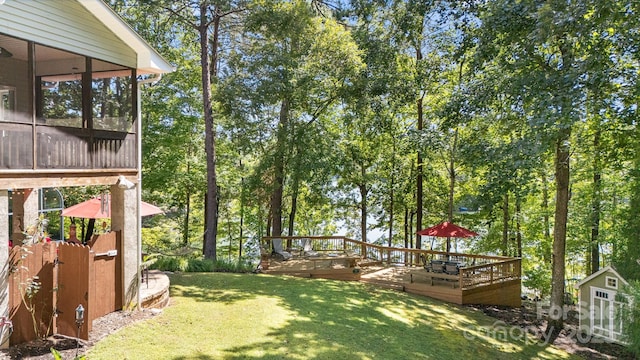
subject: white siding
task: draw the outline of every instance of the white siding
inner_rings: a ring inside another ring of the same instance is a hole
[[[135,68],[137,64],[135,51],[129,47],[84,7],[75,0],[9,0],[0,6],[0,32],[34,42],[129,67]]]

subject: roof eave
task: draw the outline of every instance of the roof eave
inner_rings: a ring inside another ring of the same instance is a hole
[[[113,33],[136,52],[137,56],[137,69],[139,74],[158,74],[172,72],[176,69],[170,64],[152,47],[142,38],[117,14],[107,5],[101,0],[76,0],[98,19],[104,23]]]

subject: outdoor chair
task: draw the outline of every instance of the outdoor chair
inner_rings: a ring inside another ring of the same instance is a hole
[[[431,263],[428,263],[425,255],[424,254],[420,254],[420,258],[422,263],[425,270],[429,272],[430,271],[432,271],[432,268]]]
[[[283,249],[282,243],[283,239],[274,239],[272,240],[273,248],[273,253],[276,257],[277,258],[284,261],[290,260],[292,257],[291,253],[288,252]]]
[[[303,240],[303,252],[304,256],[312,257],[316,257],[319,256],[318,252],[314,251],[312,248],[312,243],[311,239],[308,238]]]
[[[431,263],[431,271],[437,273],[443,273],[445,269],[444,262],[440,260],[432,260]]]
[[[458,275],[459,273],[459,267],[457,262],[445,262],[444,264],[445,269],[444,272],[450,275]]]

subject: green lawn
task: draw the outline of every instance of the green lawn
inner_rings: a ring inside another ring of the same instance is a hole
[[[89,359],[329,359],[556,359],[572,358],[567,353],[525,337],[518,328],[510,328],[483,314],[431,299],[377,288],[359,283],[247,274],[209,273],[185,273],[171,276],[171,290],[172,304],[154,318],[125,328],[99,342],[88,354]]]

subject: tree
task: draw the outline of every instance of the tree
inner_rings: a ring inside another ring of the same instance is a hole
[[[150,8],[160,7],[185,26],[196,31],[199,35],[201,79],[201,84],[205,130],[205,140],[207,189],[205,203],[205,226],[203,246],[203,256],[208,259],[216,260],[216,241],[218,222],[218,207],[219,200],[216,167],[216,138],[212,99],[211,93],[212,89],[212,79],[218,77],[218,49],[220,45],[222,19],[245,11],[245,1],[240,0],[231,2],[225,1],[203,0],[196,3],[187,0],[181,1],[159,1],[148,2]]]
[[[243,43],[227,70],[223,100],[230,116],[243,119],[246,124],[252,119],[259,119],[268,125],[269,136],[265,148],[268,155],[262,162],[272,175],[269,180],[271,236],[280,236],[283,231],[283,215],[286,180],[291,179],[294,190],[292,200],[297,199],[297,193],[303,174],[297,171],[304,167],[299,157],[301,150],[306,144],[297,142],[298,132],[308,130],[321,136],[322,131],[317,132],[313,129],[344,97],[352,76],[356,74],[361,65],[358,52],[347,31],[333,20],[316,16],[307,2],[297,1],[284,3],[276,1],[258,1],[244,23]],[[248,107],[229,105],[242,102],[252,104]],[[249,78],[245,74],[259,74]],[[296,165],[301,165],[300,169],[291,169]],[[236,94],[235,99],[227,94]]]
[[[584,115],[585,79],[595,78],[603,82],[612,81],[603,70],[609,65],[610,57],[590,57],[590,46],[613,40],[594,35],[606,32],[606,16],[594,18],[595,4],[585,3],[518,1],[505,0],[488,3],[484,8],[480,19],[482,23],[478,45],[479,60],[485,64],[494,64],[512,75],[509,83],[500,84],[511,94],[522,94],[529,125],[540,135],[540,140],[554,148],[555,185],[556,197],[553,236],[551,311],[547,332],[551,339],[555,339],[563,325],[562,313],[565,287],[565,259],[570,183],[571,141],[573,125]],[[591,21],[581,21],[587,17]],[[604,46],[596,46],[601,51]]]

